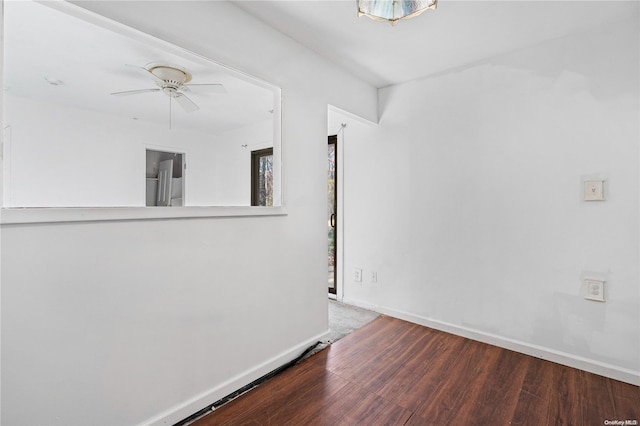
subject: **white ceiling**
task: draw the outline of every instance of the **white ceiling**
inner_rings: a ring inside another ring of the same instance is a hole
[[[626,19],[638,19],[638,1],[468,1],[440,0],[436,10],[429,10],[414,19],[399,22],[396,26],[357,16],[355,0],[243,1],[234,2],[239,7],[376,87],[382,87],[409,81],[469,64],[558,37]]]
[[[169,97],[158,92],[122,97],[110,96],[113,92],[157,87],[152,79],[124,64],[143,66],[154,61],[179,65],[193,74],[192,83],[223,83],[227,91],[226,95],[195,90],[188,92],[188,97],[201,107],[198,111],[187,113],[174,101],[171,109],[172,127],[189,129],[214,134],[264,121],[272,118],[270,111],[274,109],[274,89],[252,79],[182,50],[148,37],[143,37],[120,26],[112,28],[81,20],[46,5],[25,1],[5,1],[5,56],[4,83],[7,93],[50,103],[74,107],[169,126]],[[63,83],[56,86],[48,83],[46,78],[59,80]],[[58,2],[44,2],[53,5]]]
[[[638,19],[640,2],[635,1],[612,2],[608,1],[470,1],[440,0],[438,8],[393,26],[356,15],[355,0],[243,1],[234,4],[376,87],[383,87],[438,73],[568,34],[626,19]],[[268,119],[273,105],[273,91],[223,67],[179,49],[170,49],[94,23],[84,22],[50,7],[26,1],[5,1],[5,85],[9,93],[159,123],[167,123],[169,99],[156,92],[127,97],[109,96],[110,92],[154,87],[153,82],[127,68],[124,64],[144,65],[151,62],[169,62],[183,66],[193,73],[193,83],[223,83],[229,92],[225,95],[194,93],[188,94],[202,109],[189,115],[174,104],[172,124],[217,133]],[[44,77],[56,78],[64,82],[59,86],[49,86]],[[43,2],[54,5],[60,2]]]

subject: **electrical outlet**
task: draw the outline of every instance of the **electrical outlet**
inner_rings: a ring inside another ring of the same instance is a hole
[[[371,272],[371,283],[377,283],[377,273],[378,272],[375,271]]]
[[[586,180],[584,183],[584,201],[605,201],[604,194],[604,180]]]
[[[357,282],[362,282],[362,269],[360,268],[356,268],[354,271],[354,281]]]
[[[585,299],[597,301],[604,302],[604,281],[595,279],[588,278],[584,280],[586,289]]]

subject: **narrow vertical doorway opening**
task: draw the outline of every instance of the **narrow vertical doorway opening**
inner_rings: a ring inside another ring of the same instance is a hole
[[[267,149],[256,150],[251,152],[251,206],[273,206],[273,148],[265,148]]]
[[[328,292],[330,295],[337,296],[337,253],[338,229],[337,225],[338,199],[338,178],[337,167],[338,163],[337,136],[335,135],[328,138],[328,174],[327,179],[328,199],[327,208],[328,252]]]

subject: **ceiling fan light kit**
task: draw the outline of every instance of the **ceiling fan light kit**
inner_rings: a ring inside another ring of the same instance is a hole
[[[144,69],[158,79],[161,83],[174,86],[178,88],[192,80],[192,76],[185,68],[175,65],[171,65],[159,63],[151,63],[144,67]]]
[[[388,22],[395,26],[400,19],[409,19],[417,16],[429,9],[436,9],[437,5],[437,0],[357,0],[358,16],[366,16],[374,20]]]

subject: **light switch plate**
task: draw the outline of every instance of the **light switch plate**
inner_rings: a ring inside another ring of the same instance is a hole
[[[584,201],[604,201],[604,180],[586,180],[584,183]]]
[[[586,278],[584,281],[586,290],[585,299],[597,301],[604,302],[604,281],[590,278]]]

